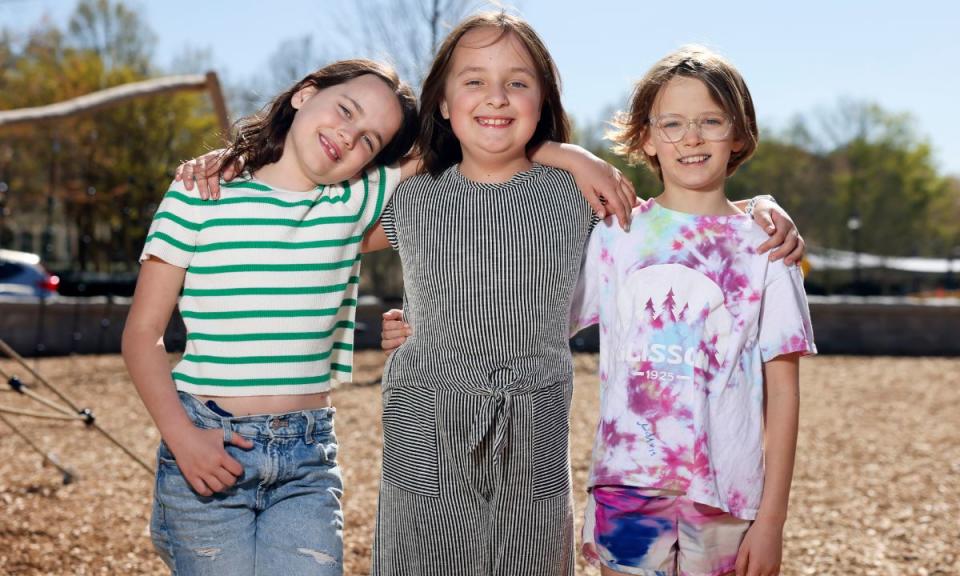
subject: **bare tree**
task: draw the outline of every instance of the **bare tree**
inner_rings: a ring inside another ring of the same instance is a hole
[[[99,56],[107,70],[123,66],[142,72],[147,72],[155,35],[145,24],[138,13],[125,6],[122,1],[100,0],[80,0],[69,22],[69,32],[75,43],[82,49],[91,50]]]
[[[438,44],[449,30],[464,17],[471,4],[470,0],[355,0],[351,2],[340,4],[340,13],[337,19],[338,35],[352,51],[359,50],[369,57],[387,60],[393,64],[404,79],[416,86],[420,85],[427,71]]]

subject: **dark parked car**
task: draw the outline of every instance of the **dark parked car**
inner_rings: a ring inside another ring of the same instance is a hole
[[[59,278],[51,274],[42,266],[40,257],[35,254],[17,251],[0,249],[0,296],[12,295],[17,296],[31,296],[44,298],[58,294]]]

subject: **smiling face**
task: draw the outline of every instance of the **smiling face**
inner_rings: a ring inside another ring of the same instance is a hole
[[[503,178],[529,167],[526,150],[539,122],[543,100],[543,94],[531,56],[520,40],[512,33],[504,33],[494,28],[478,28],[465,33],[455,48],[445,83],[443,99],[440,104],[441,115],[450,122],[452,130],[460,142],[463,155],[461,171],[470,178],[483,178],[482,174]]]
[[[684,137],[677,142],[669,143],[656,126],[649,126],[642,148],[649,155],[658,158],[666,191],[675,190],[705,192],[722,192],[727,173],[731,153],[742,149],[742,142],[734,139],[734,129],[721,141],[704,139],[695,124],[690,124]],[[698,79],[675,75],[657,94],[651,116],[679,115],[686,121],[690,119],[721,117],[727,112],[715,101],[705,83]]]
[[[284,151],[280,161],[287,173],[296,173],[306,188],[318,184],[333,184],[356,176],[395,136],[401,125],[402,111],[396,96],[385,82],[375,76],[367,74],[324,89],[308,86],[296,91],[290,103],[297,111],[284,143]]]

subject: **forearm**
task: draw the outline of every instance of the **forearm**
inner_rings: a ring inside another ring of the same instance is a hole
[[[789,355],[767,362],[764,367],[765,379],[765,470],[763,494],[757,520],[774,523],[781,526],[786,521],[789,496],[795,460],[799,418],[799,376],[797,355]]]
[[[156,330],[148,328],[128,325],[123,332],[122,350],[123,358],[138,393],[164,439],[169,443],[174,442],[185,432],[192,428],[192,424],[180,403],[175,385],[170,375],[170,365],[162,340],[162,334],[158,335]]]
[[[546,141],[541,144],[532,150],[529,156],[531,161],[548,166],[565,170],[573,173],[577,167],[577,161],[586,158],[595,158],[593,154],[581,147],[576,145]]]
[[[425,168],[422,162],[422,158],[420,154],[415,152],[411,152],[399,161],[400,175],[400,181],[403,181],[409,178],[425,171]]]
[[[373,227],[365,234],[361,244],[361,253],[365,254],[386,249],[390,247],[389,241],[382,227],[381,223],[378,220]]]

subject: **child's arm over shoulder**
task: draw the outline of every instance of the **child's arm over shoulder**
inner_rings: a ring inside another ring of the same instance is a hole
[[[581,193],[599,217],[604,218],[609,214],[616,214],[621,225],[626,229],[629,225],[630,209],[637,204],[636,194],[632,183],[616,168],[580,146],[547,141],[537,147],[530,155],[530,160],[546,165],[566,170],[572,174]]]

